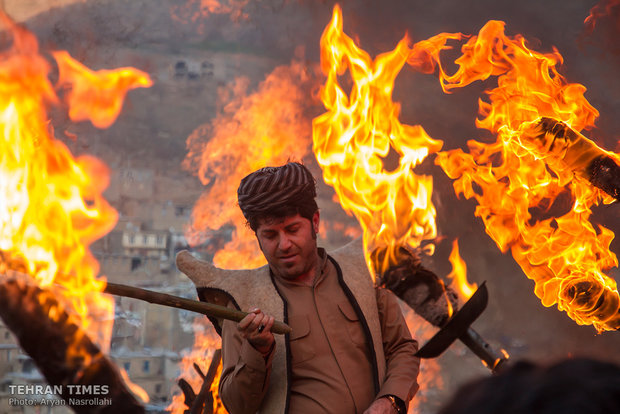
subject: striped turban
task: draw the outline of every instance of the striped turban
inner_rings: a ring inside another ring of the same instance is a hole
[[[246,219],[250,222],[250,217],[256,216],[267,215],[276,208],[289,205],[294,207],[310,203],[316,205],[315,199],[316,193],[315,181],[310,171],[302,164],[295,162],[290,162],[282,166],[262,168],[250,174],[242,179],[237,192],[239,206]]]

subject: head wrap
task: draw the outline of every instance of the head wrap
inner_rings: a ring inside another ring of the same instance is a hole
[[[313,201],[316,196],[315,180],[310,171],[302,164],[295,162],[290,162],[282,166],[262,168],[243,178],[238,189],[238,201],[240,208],[246,219],[255,214],[264,214],[276,207],[289,204],[294,205]]]

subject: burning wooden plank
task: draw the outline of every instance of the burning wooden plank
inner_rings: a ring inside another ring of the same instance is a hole
[[[199,366],[195,363],[192,365],[203,381],[198,394],[196,394],[190,384],[184,378],[178,379],[178,384],[183,392],[185,400],[185,404],[190,410],[185,410],[184,414],[213,414],[214,410],[214,397],[211,389],[214,381],[219,374],[221,362],[221,349],[217,349],[214,353],[209,366],[207,373],[203,374]]]
[[[436,274],[422,266],[418,257],[407,249],[401,248],[398,253],[399,257],[397,263],[388,268],[381,276],[378,282],[394,292],[398,297],[406,303],[419,315],[434,326],[442,327],[452,315],[454,309],[458,309],[457,294],[451,289],[446,287],[444,283]],[[371,257],[381,255],[375,251]]]
[[[439,79],[445,92],[496,76],[496,86],[485,91],[488,99],[479,101],[479,115],[475,125],[496,135],[496,142],[468,141],[469,152],[457,149],[439,153],[435,161],[453,181],[455,193],[477,200],[476,215],[482,219],[487,232],[502,252],[510,251],[525,274],[536,283],[534,291],[545,307],[556,305],[579,325],[591,325],[600,332],[620,329],[620,298],[615,280],[607,274],[610,269],[618,266],[618,258],[610,248],[615,233],[610,229],[592,222],[593,206],[618,201],[620,156],[600,148],[577,132],[593,126],[599,113],[585,97],[586,86],[576,83],[570,83],[558,71],[563,58],[558,51],[543,53],[530,49],[523,35],[508,36],[505,32],[505,22],[490,21],[461,47],[462,53],[455,61],[459,68],[453,75],[448,75],[439,67]],[[560,195],[570,197],[570,206],[565,213],[546,218],[537,215],[537,211],[554,205]]]
[[[59,386],[62,391],[60,396],[76,413],[117,413],[121,412],[144,413],[144,408],[127,388],[117,368],[101,351],[75,322],[72,317],[55,297],[54,293],[18,279],[11,279],[0,282],[0,316],[11,331],[15,334],[21,347],[33,360],[50,385]]]
[[[593,185],[616,199],[616,201],[620,201],[620,157],[613,153],[603,150],[592,141],[570,127],[565,123],[559,120],[547,117],[543,117],[535,121],[524,123],[521,130],[521,139],[536,146],[535,150],[542,157],[553,157],[567,168],[571,170],[578,176],[586,179]]]

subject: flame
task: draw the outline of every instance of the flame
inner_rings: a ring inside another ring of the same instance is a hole
[[[145,403],[149,403],[150,399],[147,392],[143,388],[136,384],[131,381],[128,374],[125,369],[121,368],[120,367],[119,371],[122,378],[125,383],[131,392],[139,399]]]
[[[191,226],[185,233],[192,246],[201,243],[205,234],[227,226],[233,225],[232,240],[221,250],[216,253],[213,262],[220,268],[252,268],[261,266],[267,263],[258,248],[254,235],[245,224],[245,220],[238,207],[235,190],[244,176],[260,168],[270,165],[283,165],[288,159],[299,160],[309,153],[310,137],[304,125],[309,122],[304,115],[304,105],[307,100],[304,83],[308,81],[304,66],[298,62],[278,67],[260,84],[256,93],[246,94],[250,81],[245,78],[237,79],[232,88],[220,92],[220,99],[224,102],[222,112],[214,121],[195,130],[187,140],[189,151],[183,167],[196,172],[207,189],[194,206]]]
[[[576,132],[593,126],[599,112],[584,98],[585,86],[567,82],[556,68],[563,60],[558,50],[545,54],[528,49],[526,40],[520,35],[509,37],[504,35],[504,22],[490,21],[462,47],[462,56],[455,61],[459,68],[454,75],[439,74],[441,85],[446,92],[492,76],[497,76],[497,87],[487,91],[489,102],[480,101],[480,117],[475,125],[498,135],[496,142],[488,144],[472,140],[468,142],[470,153],[454,150],[439,153],[435,160],[454,181],[455,192],[477,200],[476,215],[482,218],[487,232],[504,253],[509,249],[528,277],[536,282],[535,292],[545,306],[556,305],[579,324],[590,324],[600,331],[620,328],[619,299],[616,282],[603,272],[618,265],[617,256],[608,249],[614,233],[600,225],[596,230],[590,221],[592,206],[613,201],[612,197],[595,188],[584,178],[578,158],[581,145],[610,156],[619,162],[618,156],[577,139],[565,141],[545,134],[533,133],[544,117],[563,122]],[[563,204],[555,199],[561,195],[570,197],[572,205],[566,214],[555,213]],[[555,217],[544,218],[535,209],[552,211]]]
[[[92,71],[72,58],[66,51],[58,51],[52,53],[57,62],[59,70],[59,85],[71,87],[66,100],[69,106],[69,114],[72,121],[90,120],[96,127],[107,128],[114,122],[120,113],[125,96],[128,90],[140,87],[152,87],[152,82],[147,74],[133,68],[121,68],[113,70],[106,70]]]
[[[465,302],[474,294],[478,287],[475,283],[469,283],[467,279],[467,267],[465,261],[460,257],[459,251],[458,240],[454,240],[452,249],[449,260],[452,265],[452,270],[447,277],[453,281],[452,285],[458,293],[460,301]]]
[[[184,356],[179,366],[181,373],[179,377],[185,379],[196,393],[199,393],[203,383],[202,379],[194,368],[194,364],[197,364],[205,375],[211,363],[212,358],[216,349],[221,348],[221,341],[219,337],[211,326],[206,327],[202,322],[204,318],[196,318],[194,321],[194,329],[195,341],[192,350]],[[217,373],[210,389],[212,393],[214,401],[213,413],[222,414],[227,413],[219,397],[219,392],[218,392],[222,366],[220,361]],[[172,399],[172,403],[166,409],[173,414],[183,414],[188,408],[185,404],[183,394],[175,394]]]
[[[47,117],[47,110],[50,105],[59,105],[59,99],[48,78],[50,65],[39,53],[36,37],[14,23],[5,15],[0,13],[0,19],[10,30],[13,42],[10,48],[0,52],[0,134],[0,270],[3,278],[12,269],[28,274],[32,281],[40,286],[54,291],[56,296],[75,317],[77,323],[103,351],[108,348],[111,329],[113,300],[100,294],[105,285],[105,280],[95,278],[100,268],[88,248],[91,243],[111,230],[116,223],[117,213],[103,198],[102,193],[108,184],[108,171],[105,165],[93,157],[85,156],[74,158],[66,146],[55,138]]]
[[[585,30],[588,34],[593,32],[597,22],[600,18],[608,16],[612,16],[613,9],[620,5],[620,0],[600,0],[597,4],[590,9],[590,13],[584,21]],[[616,27],[620,27],[620,15],[616,16],[617,23]]]
[[[429,155],[440,150],[443,142],[431,138],[422,127],[401,124],[398,119],[401,107],[391,100],[396,76],[409,58],[420,67],[430,70],[447,39],[459,37],[453,34],[443,34],[409,48],[406,35],[393,51],[379,55],[374,61],[343,32],[342,11],[337,5],[321,39],[321,65],[327,79],[321,91],[321,99],[328,112],[313,120],[313,150],[322,169],[325,182],[335,188],[341,206],[357,218],[363,229],[364,250],[371,273],[382,272],[397,261],[400,247],[418,248],[423,240],[430,240],[436,238],[435,208],[431,200],[433,177],[413,174],[413,169]],[[384,160],[390,152],[399,154],[398,166],[392,170],[387,169]],[[347,95],[338,79],[348,71],[352,84],[351,92]],[[434,245],[428,245],[431,253]]]
[[[197,24],[197,33],[202,34],[205,30],[205,22],[206,18],[212,15],[229,15],[231,20],[235,22],[248,19],[249,15],[244,10],[251,0],[224,0],[220,1],[214,0],[187,0],[184,4],[178,5],[174,5],[170,7],[170,14],[173,20],[178,22],[183,25],[192,24]]]

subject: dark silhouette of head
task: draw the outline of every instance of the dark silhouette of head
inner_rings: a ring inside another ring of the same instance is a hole
[[[562,361],[550,366],[542,366],[521,360],[506,368],[494,376],[475,380],[461,387],[438,414],[603,414],[620,413],[620,366],[613,363],[584,358],[577,358]]]

